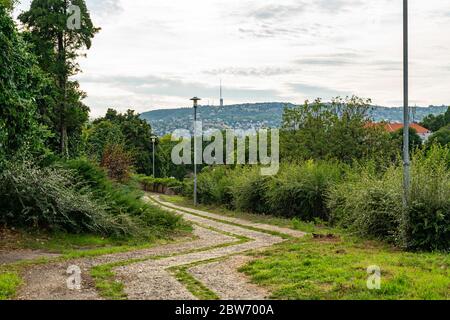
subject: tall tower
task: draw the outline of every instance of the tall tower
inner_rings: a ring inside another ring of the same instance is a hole
[[[223,107],[224,105],[224,101],[222,93],[222,80],[220,80],[220,107]]]

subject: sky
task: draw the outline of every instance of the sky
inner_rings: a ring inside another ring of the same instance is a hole
[[[95,38],[86,58],[79,59],[82,73],[75,77],[88,96],[85,101],[94,117],[102,116],[110,106],[124,112],[130,108],[140,112],[161,109],[191,106],[190,97],[200,96],[203,104],[219,104],[219,83],[222,78],[225,104],[263,102],[285,102],[300,103],[320,97],[325,100],[338,96],[356,95],[372,99],[374,104],[388,106],[402,106],[402,0],[396,0],[130,0],[86,0],[94,24],[102,29]],[[450,104],[450,3],[445,0],[410,0],[410,103],[421,106]],[[28,9],[32,0],[22,0],[15,13]]]

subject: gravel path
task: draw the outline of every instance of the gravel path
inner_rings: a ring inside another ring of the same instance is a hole
[[[129,252],[35,266],[29,269],[24,276],[24,283],[19,292],[17,299],[36,300],[92,300],[101,299],[90,276],[90,269],[95,266],[132,259],[148,259],[141,262],[114,268],[118,280],[122,281],[128,298],[135,300],[172,300],[176,299],[187,300],[196,299],[191,293],[166,270],[171,267],[197,264],[188,270],[190,274],[224,299],[264,299],[268,294],[248,281],[237,269],[250,258],[241,256],[248,251],[259,250],[284,241],[281,237],[248,228],[270,231],[284,234],[295,237],[303,237],[304,233],[297,231],[214,214],[208,212],[180,207],[163,201],[158,195],[149,194],[144,200],[154,202],[155,199],[160,207],[183,216],[186,220],[193,222],[195,238],[182,242]],[[67,268],[73,264],[81,268],[82,286],[81,290],[69,290],[66,283],[67,277]],[[229,259],[218,263],[209,261],[218,258]],[[151,257],[168,257],[155,260]]]

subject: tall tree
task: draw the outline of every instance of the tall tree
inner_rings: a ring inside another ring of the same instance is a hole
[[[81,134],[81,128],[87,118],[88,109],[80,102],[85,95],[80,89],[77,82],[68,79],[80,71],[77,58],[83,55],[81,50],[90,48],[92,39],[100,29],[94,27],[84,0],[33,0],[30,9],[19,16],[20,20],[24,25],[29,33],[29,39],[34,45],[34,50],[39,59],[40,64],[43,70],[52,76],[57,88],[57,106],[53,111],[54,130],[58,131],[59,141],[59,151],[64,156],[69,156],[69,128]]]
[[[46,132],[43,127],[38,124],[38,115],[35,101],[39,97],[41,84],[43,83],[43,75],[37,64],[35,57],[29,51],[27,45],[18,32],[12,19],[4,6],[0,4],[0,119],[0,170],[5,159],[12,156],[19,150],[26,149],[33,153],[41,153],[44,149],[44,143]]]

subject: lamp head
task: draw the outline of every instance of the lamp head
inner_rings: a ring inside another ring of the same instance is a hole
[[[194,105],[194,107],[195,109],[198,105],[198,101],[202,100],[201,99],[197,97],[195,97],[189,100],[193,101]]]

